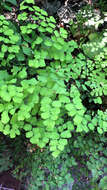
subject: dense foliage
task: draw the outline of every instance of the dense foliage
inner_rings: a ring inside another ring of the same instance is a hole
[[[16,28],[7,21],[4,16],[0,15],[1,35],[0,39],[1,43],[1,51],[0,55],[1,63],[0,80],[1,78],[0,91],[1,100],[0,109],[1,114],[0,129],[5,135],[9,135],[13,139],[16,135],[20,135],[20,130],[23,129],[26,131],[26,137],[30,139],[30,142],[37,145],[42,148],[49,142],[50,149],[55,157],[59,155],[60,151],[62,151],[67,143],[67,139],[72,137],[72,133],[76,132],[87,133],[96,130],[100,135],[107,131],[107,112],[101,108],[103,97],[107,95],[107,86],[105,76],[107,70],[106,63],[102,61],[101,57],[97,57],[94,62],[85,57],[82,53],[78,53],[75,57],[75,51],[78,47],[77,43],[73,40],[69,41],[67,40],[67,31],[63,28],[57,29],[55,20],[52,16],[48,17],[47,13],[43,10],[36,6],[29,7],[22,2],[20,9],[21,9],[22,13],[18,15],[19,31],[16,31]]]
[[[18,135],[25,134],[27,141],[43,150],[48,144],[52,155],[48,158],[49,150],[44,151],[41,153],[41,163],[43,162],[50,163],[52,159],[54,165],[57,161],[57,168],[63,158],[67,160],[68,171],[71,167],[76,165],[75,159],[82,157],[84,161],[84,154],[86,156],[88,170],[92,170],[92,175],[98,179],[99,176],[103,174],[98,170],[102,169],[102,173],[106,163],[105,158],[106,154],[103,150],[105,146],[105,134],[107,131],[107,79],[107,50],[106,43],[107,33],[106,29],[102,32],[98,34],[96,32],[89,34],[89,42],[80,44],[70,38],[70,32],[75,30],[71,24],[69,31],[68,31],[62,27],[58,27],[55,18],[39,7],[35,5],[33,0],[24,0],[20,5],[20,10],[16,22],[14,23],[6,19],[4,15],[0,15],[0,100],[0,132],[12,139],[16,138]],[[49,189],[60,187],[65,183],[59,175],[59,178],[55,178],[59,184],[46,184],[46,188]],[[34,160],[33,171],[35,177],[35,168],[39,166]],[[67,174],[67,181],[71,180],[73,183],[73,176]],[[35,182],[40,184],[44,177],[43,176]],[[103,154],[103,155],[99,161],[99,152]],[[49,170],[50,176],[53,170],[50,166]],[[65,168],[63,168],[62,174],[65,175]],[[38,153],[35,158],[37,161],[39,154]],[[95,155],[90,153],[95,151]],[[39,176],[39,168],[37,174]],[[99,147],[98,143],[101,143]],[[96,159],[98,163],[96,164]]]

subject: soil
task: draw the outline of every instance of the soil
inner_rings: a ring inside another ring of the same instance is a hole
[[[20,190],[20,185],[21,185],[19,180],[18,180],[12,176],[9,172],[4,172],[0,173],[0,190],[5,190],[6,187],[7,189],[8,190]]]

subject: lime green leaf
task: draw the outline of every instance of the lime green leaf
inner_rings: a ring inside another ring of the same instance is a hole
[[[22,44],[22,49],[24,54],[29,56],[33,53],[31,53],[31,48],[27,47],[23,45]]]
[[[63,95],[59,95],[59,98],[60,102],[66,103],[70,103],[70,99],[67,97]]]
[[[56,151],[57,148],[56,145],[54,146],[50,146],[50,151]]]
[[[55,139],[55,140],[59,139],[59,134],[56,132],[52,132],[50,138],[51,139]]]
[[[44,112],[46,113],[42,113],[41,116],[43,119],[48,119],[50,117],[50,113],[48,112]]]
[[[22,79],[26,78],[27,76],[26,68],[23,68],[22,71],[21,70],[18,74],[18,77]]]
[[[88,126],[90,129],[90,130],[94,130],[95,126],[91,123],[89,123]]]
[[[26,3],[34,4],[34,0],[25,0]]]
[[[39,128],[33,128],[33,132],[35,137],[39,139],[41,136],[41,134]]]
[[[56,22],[53,16],[50,16],[49,18],[51,22],[56,23]]]
[[[84,118],[78,115],[76,115],[73,120],[74,120],[75,125],[77,125],[81,123],[83,119]]]
[[[52,104],[53,107],[61,107],[61,102],[59,101],[53,101]]]
[[[50,140],[50,146],[54,146],[55,147],[57,145],[58,141],[59,140]]]
[[[103,121],[103,128],[104,132],[107,132],[107,121]]]
[[[10,131],[10,138],[15,138],[16,136],[15,132],[12,128]]]
[[[67,131],[63,131],[61,134],[61,137],[64,138],[70,138],[71,136],[71,135],[70,131],[66,130]]]
[[[67,110],[68,111],[74,110],[75,109],[73,104],[69,103],[70,104],[66,104],[65,107]]]
[[[46,105],[51,103],[52,100],[48,97],[43,97],[45,98],[42,98],[41,102],[42,106],[44,104],[45,105],[46,103]]]
[[[22,102],[22,98],[15,96],[14,98],[13,96],[13,101],[16,103],[21,103]]]
[[[67,145],[67,139],[60,139],[58,142],[58,144],[62,144],[63,146]]]
[[[38,144],[39,140],[36,136],[32,136],[34,137],[30,138],[30,142],[33,144]]]
[[[45,16],[48,16],[47,12],[42,9],[41,10],[41,14]]]
[[[10,125],[6,125],[3,131],[4,134],[7,135],[10,133]]]
[[[59,143],[58,148],[59,150],[63,151],[64,150],[64,146],[60,144]]]
[[[53,45],[56,49],[61,50],[63,48],[61,44],[60,46],[60,44],[56,42],[56,43],[53,44]]]
[[[51,47],[52,46],[52,42],[50,40],[46,40],[44,43],[46,46]]]
[[[82,132],[83,130],[82,125],[80,123],[78,126],[77,124],[76,132]]]
[[[15,131],[16,135],[20,135],[20,133],[19,129],[16,129]]]
[[[33,6],[33,7],[37,12],[41,12],[41,9],[37,6]]]
[[[97,126],[97,130],[99,134],[103,134],[103,132],[102,128],[98,127]]]
[[[3,104],[0,104],[0,111],[1,113],[4,109],[4,108]]]
[[[55,24],[49,23],[48,25],[54,29],[56,27]]]
[[[40,21],[40,25],[44,27],[47,27],[48,24],[46,22],[42,21],[41,23]]]
[[[2,122],[0,120],[0,132],[3,132],[4,126]]]
[[[41,44],[43,40],[42,38],[38,36],[35,41],[35,44]]]
[[[6,124],[7,123],[8,123],[10,119],[8,115],[8,112],[7,111],[3,111],[1,115],[1,119],[2,123]]]
[[[43,122],[46,127],[46,130],[49,131],[53,131],[55,125],[55,121],[48,119]]]
[[[8,46],[7,46],[3,44],[1,48],[1,51],[4,53],[8,50]]]
[[[61,151],[57,150],[52,153],[53,157],[56,157],[54,158],[59,157],[57,156],[61,153],[59,152]]]
[[[24,126],[24,130],[27,131],[31,131],[32,130],[32,126],[29,124],[25,124]]]
[[[53,29],[50,27],[46,27],[46,31],[50,33],[53,33]]]
[[[31,138],[33,136],[33,132],[31,131],[30,131],[26,133],[26,137],[29,138]]]

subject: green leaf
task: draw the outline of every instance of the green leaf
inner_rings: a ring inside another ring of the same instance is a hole
[[[44,147],[46,143],[42,142],[44,141],[39,141],[37,145],[41,148],[43,148]]]
[[[33,128],[33,132],[35,137],[39,139],[41,136],[41,134],[39,128]]]
[[[58,44],[60,43],[55,42],[53,45],[56,49],[61,50],[63,48],[62,45]]]
[[[56,132],[52,132],[50,138],[51,139],[55,139],[55,140],[59,139],[59,134]]]
[[[20,97],[15,96],[14,98],[13,96],[13,100],[15,103],[19,103],[19,105],[22,101],[22,98]]]
[[[8,2],[12,4],[13,5],[17,6],[17,1],[15,0],[6,0],[6,2]]]
[[[59,143],[58,148],[59,150],[63,151],[64,150],[64,146],[60,144]]]
[[[33,136],[33,132],[31,131],[30,131],[26,133],[26,137],[29,138],[31,138]]]
[[[51,47],[52,46],[52,42],[50,40],[46,40],[44,43],[46,46]]]
[[[34,137],[30,138],[30,142],[33,144],[38,144],[39,140],[36,136],[32,136]]]
[[[95,126],[91,123],[89,123],[88,126],[90,129],[90,130],[94,130]]]
[[[43,122],[46,127],[46,130],[49,131],[53,131],[55,125],[55,121],[48,119]]]
[[[43,21],[39,23],[41,24],[40,25],[44,27],[47,27],[49,25],[45,22]]]
[[[16,135],[20,135],[20,133],[19,129],[16,129],[15,131]]]
[[[82,132],[83,130],[82,125],[80,123],[78,126],[77,124],[76,132]]]
[[[35,44],[41,44],[43,40],[42,38],[38,36],[35,41]]]
[[[6,125],[3,131],[4,134],[7,135],[10,133],[10,125]]]
[[[4,126],[2,122],[0,120],[0,132],[3,132]]]
[[[56,21],[53,16],[50,16],[49,18],[51,22],[56,23]]]
[[[30,4],[34,4],[34,0],[25,0],[25,2]]]
[[[29,124],[25,124],[24,126],[24,130],[27,131],[31,131],[32,130],[32,126]]]
[[[10,138],[15,138],[16,136],[15,132],[12,128],[10,131]]]
[[[104,132],[107,132],[107,121],[103,121],[103,128]]]
[[[47,12],[42,9],[41,10],[41,14],[45,16],[48,16]]]
[[[56,157],[54,158],[59,157],[57,156],[61,153],[59,152],[61,151],[57,150],[52,153],[53,157]]]
[[[26,78],[27,76],[26,68],[23,68],[22,71],[21,70],[18,74],[18,77],[22,79]]]
[[[73,120],[74,120],[74,124],[77,125],[81,123],[83,119],[84,118],[78,115],[76,115]]]
[[[43,105],[47,104],[46,105],[51,103],[52,102],[51,98],[47,97],[43,97],[45,98],[42,98],[41,103]]]
[[[71,134],[69,130],[65,130],[67,131],[63,131],[61,134],[61,137],[64,138],[70,138],[71,136]]]
[[[46,113],[42,113],[41,116],[43,119],[48,119],[50,117],[50,113],[48,112],[44,112]]]
[[[53,107],[61,107],[61,102],[59,101],[53,101],[52,104]]]
[[[1,113],[4,109],[4,105],[2,104],[0,104],[0,111]]]
[[[47,27],[45,28],[41,26],[38,28],[38,31],[42,33],[46,31],[47,29]]]
[[[100,181],[99,186],[102,190],[106,190],[107,188],[107,176],[104,176]]]
[[[66,104],[65,107],[67,110],[68,111],[74,110],[75,109],[73,104],[69,103],[70,104]]]
[[[46,31],[50,33],[53,33],[53,29],[50,27],[46,27]]]
[[[57,149],[56,145],[54,146],[50,146],[50,151],[56,151]]]
[[[82,101],[78,101],[78,103],[76,98],[75,107],[78,109],[82,109],[83,107],[83,106],[81,102]]]
[[[87,126],[85,125],[82,126],[82,127],[85,132],[87,133],[89,130]]]
[[[56,146],[58,142],[58,140],[50,140],[50,146],[52,146],[56,147]]]
[[[56,27],[55,24],[49,23],[48,26],[52,27],[54,29]]]
[[[22,44],[22,49],[24,54],[30,56],[31,56],[32,52],[31,53],[31,48],[27,47],[23,45]]]
[[[67,139],[60,139],[58,142],[58,144],[62,144],[63,146],[67,145]]]
[[[60,37],[57,37],[57,42],[58,42],[62,45],[66,44],[65,43],[64,39]],[[70,55],[71,55],[71,54],[70,53]]]
[[[33,7],[37,12],[41,12],[41,9],[37,6],[33,6]]]
[[[7,123],[8,123],[10,119],[8,115],[8,112],[7,111],[3,111],[1,115],[1,119],[2,123],[6,124]]]
[[[97,126],[97,130],[99,134],[103,134],[103,132],[102,128],[98,127]]]
[[[68,114],[70,115],[68,116],[73,116],[77,114],[77,110],[74,108],[75,109],[71,109]]]
[[[70,99],[66,96],[62,95],[59,95],[59,98],[60,102],[66,103],[70,103]]]
[[[8,46],[7,46],[3,44],[1,48],[1,51],[4,53],[8,50]]]

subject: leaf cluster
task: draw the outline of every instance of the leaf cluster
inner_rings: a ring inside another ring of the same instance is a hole
[[[24,130],[26,136],[32,144],[35,144],[41,148],[45,147],[48,143],[53,156],[57,157],[64,148],[75,133],[80,134],[87,134],[92,131],[103,135],[107,130],[107,112],[100,107],[104,98],[107,94],[107,85],[105,76],[106,70],[106,63],[102,61],[102,57],[97,57],[95,62],[86,57],[83,53],[78,53],[75,57],[75,51],[78,47],[78,43],[73,40],[68,40],[67,38],[68,32],[63,28],[57,28],[55,19],[51,16],[48,16],[47,12],[34,5],[30,6],[28,5],[34,2],[26,0],[21,3],[20,8],[21,12],[18,16],[18,25],[15,27],[1,15],[0,18],[0,42],[1,40],[0,49],[0,58],[1,62],[0,69],[0,130],[4,135],[8,135],[10,138],[14,138]]]

